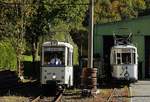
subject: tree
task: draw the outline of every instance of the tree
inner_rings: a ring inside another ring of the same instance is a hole
[[[26,38],[31,45],[32,47],[33,62],[35,61],[38,49],[38,47],[39,39],[44,35],[50,35],[50,37],[52,33],[56,34],[62,32],[69,34],[69,31],[74,28],[78,28],[78,29],[82,27],[82,21],[84,20],[85,12],[87,9],[87,5],[82,5],[82,3],[88,3],[87,0],[75,0],[77,1],[71,0],[41,0],[43,1],[32,2],[27,8],[27,12],[25,13],[27,18],[26,17],[27,22],[26,29]]]
[[[6,2],[1,0],[0,3],[1,10],[0,11],[1,13],[0,20],[1,18],[0,23],[1,23],[0,28],[1,28],[0,31],[0,36],[1,40],[5,40],[6,39],[10,41],[12,45],[15,50],[17,59],[17,69],[20,77],[20,66],[21,56],[24,51],[25,43],[25,41],[23,37],[23,23],[21,11],[23,9],[21,5],[17,2],[13,2],[10,0]]]
[[[138,12],[146,8],[145,3],[145,1],[143,0],[98,0],[96,1],[95,10],[95,23],[104,23],[118,21],[127,19],[134,18],[138,17]]]

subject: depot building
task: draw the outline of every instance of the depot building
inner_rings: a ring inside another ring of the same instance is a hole
[[[144,16],[134,19],[128,20],[116,22],[103,24],[96,24],[94,27],[94,56],[100,59],[100,64],[97,65],[98,69],[99,69],[99,73],[101,76],[105,75],[110,74],[111,71],[110,66],[110,52],[111,48],[114,44],[114,34],[122,36],[126,36],[130,34],[128,33],[132,33],[131,39],[133,44],[137,47],[138,53],[138,79],[149,79],[150,77],[150,16]]]

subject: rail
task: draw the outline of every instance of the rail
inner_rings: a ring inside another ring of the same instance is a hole
[[[33,100],[30,102],[39,102],[39,101],[41,97],[42,96],[39,96],[37,97]]]
[[[106,101],[107,102],[114,102],[115,99],[115,102],[123,102],[123,99],[122,94],[121,94],[119,89],[115,88],[114,88],[111,93],[111,94]]]
[[[62,89],[61,91],[60,89],[58,93],[52,102],[59,102],[61,99],[65,90],[66,89]]]

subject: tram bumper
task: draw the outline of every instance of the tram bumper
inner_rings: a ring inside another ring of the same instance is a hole
[[[113,77],[113,80],[119,82],[119,81],[122,82],[127,82],[132,83],[137,82],[137,79],[132,77],[127,78],[123,77],[117,78],[118,77]]]
[[[59,80],[48,80],[47,79],[46,84],[50,84],[55,85],[56,83],[56,85],[62,82]]]

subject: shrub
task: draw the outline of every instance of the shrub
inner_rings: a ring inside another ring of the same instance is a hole
[[[0,58],[0,70],[5,70],[9,69],[12,70],[16,70],[17,61],[16,56],[15,50],[14,49],[9,41],[8,40],[6,41],[0,41],[0,55],[1,53]]]

